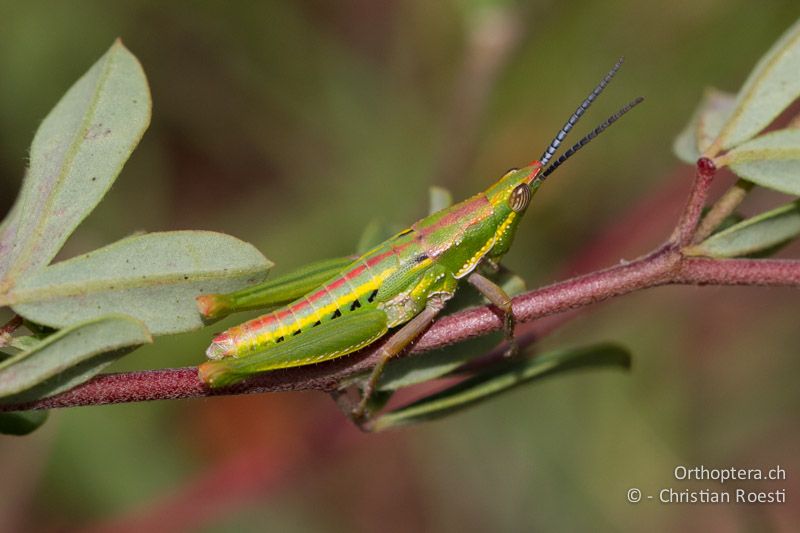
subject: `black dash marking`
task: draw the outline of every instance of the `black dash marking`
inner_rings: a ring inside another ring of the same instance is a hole
[[[285,340],[284,336],[280,336],[282,337],[277,338],[275,342],[278,343],[283,342]]]
[[[334,319],[342,316],[342,314],[340,310],[338,309],[336,309],[331,318],[332,319]]]
[[[294,331],[292,335],[295,336],[301,333],[302,330],[299,329],[299,330]]]
[[[368,298],[368,302],[371,303],[374,301],[378,293],[378,291],[376,288],[370,295]]]
[[[361,304],[359,300],[357,299],[351,304],[350,309],[350,311],[353,311],[358,308],[361,307]]]
[[[397,235],[399,237],[406,235],[412,232],[414,230],[411,228],[404,230]]]
[[[414,258],[414,262],[418,264],[419,263],[423,262],[428,259],[429,259],[429,256],[426,254],[420,254]]]
[[[320,325],[322,323],[319,320],[315,322],[312,327],[315,327]]]

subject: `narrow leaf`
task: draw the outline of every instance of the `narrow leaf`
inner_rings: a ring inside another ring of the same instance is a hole
[[[19,274],[46,265],[55,255],[72,232],[94,208],[110,187],[149,124],[151,108],[149,90],[145,76],[138,61],[118,40],[101,59],[80,79],[72,86],[39,127],[31,147],[30,166],[12,212],[0,229],[0,293],[8,289]]]
[[[72,387],[94,375],[114,359],[141,345],[153,341],[144,325],[137,320],[121,315],[110,315],[64,329],[50,336],[30,350],[16,355],[0,363],[0,397],[3,403],[15,403],[47,394],[52,394]]]
[[[730,149],[752,138],[766,127],[784,110],[800,96],[800,30],[800,19],[790,27],[757,64],[737,96],[735,108],[720,134],[718,141],[722,149]]]
[[[379,431],[438,418],[453,413],[523,384],[562,372],[581,368],[614,367],[626,369],[630,367],[631,357],[627,350],[615,344],[600,344],[588,347],[551,352],[532,359],[518,360],[503,363],[493,370],[478,375],[380,417],[374,423],[372,429]]]
[[[84,255],[44,268],[22,279],[3,304],[12,305],[17,313],[34,322],[60,328],[112,313],[121,313],[140,319],[153,334],[175,333],[201,328],[204,324],[195,304],[195,296],[206,293],[227,293],[264,280],[272,263],[251,245],[225,234],[202,231],[177,231],[132,236]]]
[[[17,349],[21,351],[25,351],[31,349],[42,341],[41,339],[34,336],[20,336],[12,338],[9,344],[12,347]]]
[[[10,412],[0,413],[0,434],[23,436],[32,432],[42,425],[47,419],[48,415],[48,411],[43,411]]]
[[[675,153],[682,161],[693,164],[713,142],[716,138],[725,122],[732,112],[736,96],[713,88],[707,88],[700,104],[694,113],[692,118],[686,127],[675,140],[673,147]]]
[[[393,235],[394,231],[390,226],[380,219],[372,219],[365,227],[356,246],[356,254],[361,255],[369,251]]]
[[[785,129],[768,133],[745,143],[730,151],[725,157],[732,171],[742,178],[758,185],[789,194],[800,195],[800,129]]]
[[[700,255],[712,257],[739,257],[752,254],[770,249],[800,235],[800,201],[796,201],[743,221],[713,235],[703,242],[687,250],[689,255]]]

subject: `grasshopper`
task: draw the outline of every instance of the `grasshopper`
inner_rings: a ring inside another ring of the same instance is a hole
[[[239,310],[269,307],[272,311],[215,336],[206,353],[210,360],[199,366],[199,377],[212,388],[229,386],[257,373],[283,368],[313,364],[349,354],[367,346],[391,332],[391,336],[381,345],[379,359],[363,388],[361,398],[350,414],[357,422],[365,417],[367,406],[387,362],[406,348],[430,325],[463,281],[472,285],[503,313],[504,333],[509,343],[508,355],[515,353],[514,330],[515,321],[509,296],[487,276],[498,269],[500,260],[511,246],[517,227],[533,196],[547,177],[567,159],[640,102],[642,98],[636,98],[607,119],[548,166],[566,136],[615,75],[622,62],[621,58],[575,111],[540,157],[523,168],[510,170],[486,190],[462,202],[445,208],[422,219],[360,256],[332,259],[316,263],[269,282],[229,294],[200,295],[197,300],[200,311],[206,318],[217,318]]]

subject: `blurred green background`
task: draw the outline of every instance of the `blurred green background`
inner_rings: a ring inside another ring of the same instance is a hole
[[[655,246],[667,235],[688,191],[692,171],[675,160],[670,146],[708,84],[735,92],[759,57],[800,14],[796,0],[757,2],[742,0],[563,2],[325,0],[242,2],[1,1],[0,13],[0,213],[9,208],[24,173],[28,146],[39,123],[66,90],[119,36],[141,61],[152,85],[154,121],[111,192],[67,244],[63,257],[82,253],[139,230],[202,229],[224,231],[254,243],[284,271],[307,261],[351,252],[364,226],[375,217],[405,225],[426,214],[428,186],[445,185],[458,200],[482,189],[508,169],[536,158],[574,108],[621,54],[627,64],[578,130],[583,133],[639,93],[647,102],[574,159],[538,194],[506,263],[536,286],[635,257]],[[546,348],[615,339],[635,351],[632,373],[600,372],[565,376],[510,394],[444,421],[371,437],[350,428],[326,396],[304,393],[73,409],[53,412],[47,425],[27,439],[0,438],[0,531],[90,528],[97,530],[500,531],[655,530],[791,531],[800,520],[798,503],[800,374],[797,292],[786,289],[671,287],[639,293],[591,309],[543,341]],[[789,481],[751,485],[764,490],[787,488],[789,503],[777,505],[630,505],[624,497],[628,488],[721,488],[713,482],[693,484],[672,479],[672,469],[677,465],[785,467]],[[122,361],[115,370],[197,364],[216,328],[162,339]],[[753,213],[780,200],[758,192],[743,208]]]

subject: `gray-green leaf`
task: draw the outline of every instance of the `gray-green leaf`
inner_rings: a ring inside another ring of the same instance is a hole
[[[45,119],[37,131],[31,148],[30,165],[14,208],[0,229],[0,294],[9,289],[18,275],[45,265],[52,259],[72,232],[95,207],[110,187],[149,124],[151,109],[149,90],[145,76],[138,61],[118,40],[89,71],[73,85]]]
[[[693,164],[713,142],[716,138],[725,122],[731,114],[736,96],[708,87],[702,100],[689,123],[675,140],[673,147],[674,152],[682,161]]]
[[[793,24],[761,59],[753,70],[737,96],[735,108],[719,136],[719,142],[722,149],[730,149],[755,136],[774,120],[785,109],[800,96],[800,19]]]
[[[703,242],[685,251],[691,255],[700,255],[712,257],[739,257],[770,249],[800,235],[800,201],[796,201],[743,221],[713,235]]]
[[[28,434],[40,427],[46,420],[48,416],[48,411],[41,411],[10,412],[0,413],[0,434],[23,436]]]
[[[195,305],[195,297],[201,294],[231,292],[264,280],[272,263],[251,245],[228,235],[204,231],[177,231],[132,236],[84,255],[49,266],[21,279],[3,304],[12,306],[17,313],[34,322],[60,328],[111,313],[122,313],[142,320],[153,334],[167,334],[197,329],[205,325]]]
[[[768,188],[794,195],[800,195],[800,129],[784,129],[765,134],[747,142],[730,151],[725,157],[732,171],[741,177],[749,181]]]
[[[136,347],[152,341],[150,334],[140,321],[123,315],[110,315],[64,329],[50,336],[30,350],[0,362],[0,397],[3,403],[14,403],[52,394],[71,388],[96,374],[112,361]]]
[[[626,349],[614,344],[599,344],[588,347],[555,351],[530,359],[504,362],[494,369],[465,380],[457,384],[380,417],[374,423],[371,429],[378,431],[435,419],[455,412],[511,389],[517,386],[565,371],[581,368],[604,367],[630,368],[631,355]]]

